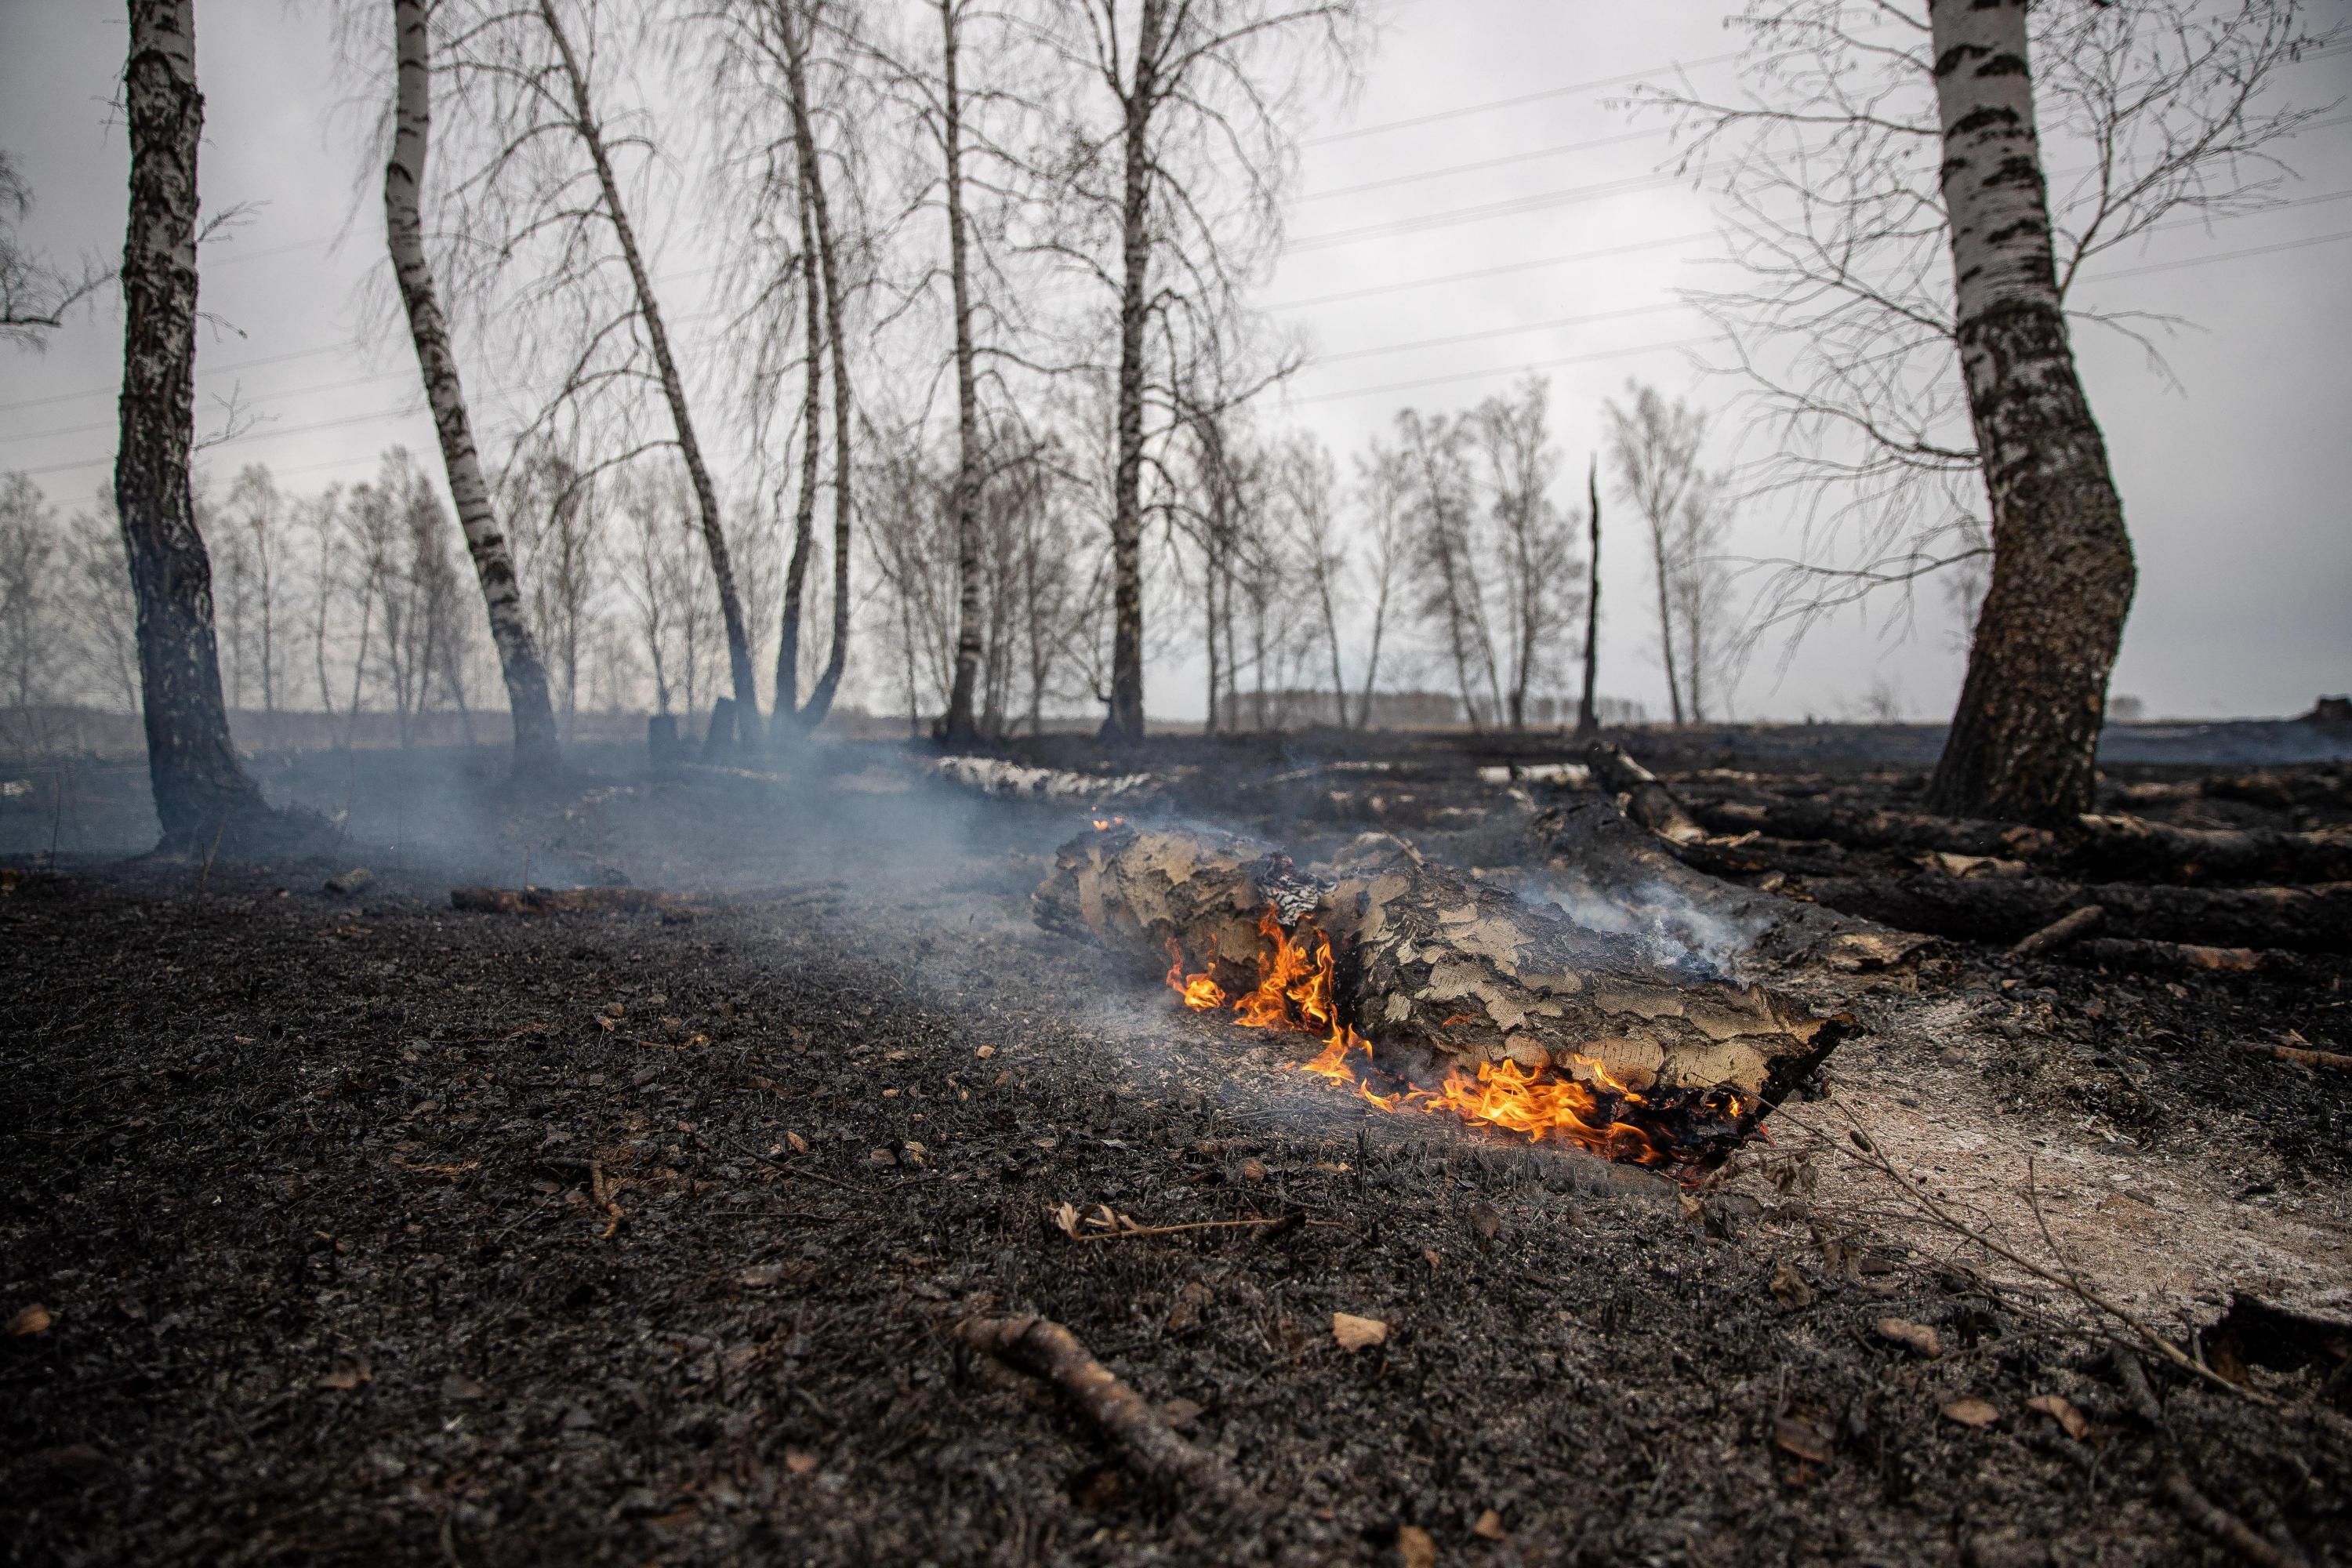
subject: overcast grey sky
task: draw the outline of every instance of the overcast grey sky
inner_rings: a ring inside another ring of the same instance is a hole
[[[1452,410],[1503,389],[1532,364],[1548,377],[1575,501],[1601,406],[1632,374],[1722,405],[1732,389],[1701,375],[1683,342],[1706,331],[1674,290],[1706,282],[1713,222],[1706,197],[1656,174],[1668,144],[1607,103],[1633,77],[1684,67],[1700,86],[1727,84],[1730,0],[1418,0],[1390,8],[1381,47],[1354,102],[1328,111],[1307,144],[1287,250],[1263,297],[1323,355],[1289,390],[1286,415],[1321,433],[1343,458],[1406,405]],[[2115,461],[2140,562],[2140,589],[2113,688],[2166,716],[2288,713],[2352,679],[2352,123],[2305,132],[2287,153],[2300,177],[2283,210],[2165,233],[2103,260],[2083,298],[2103,307],[2179,314],[2197,325],[2167,347],[2179,390],[2150,374],[2137,348],[2099,333],[2080,337],[2084,376]],[[362,282],[382,263],[380,208],[370,187],[341,247],[331,242],[353,207],[355,105],[339,104],[324,9],[265,0],[197,0],[199,67],[208,102],[202,179],[207,208],[254,203],[254,219],[205,258],[204,305],[222,324],[200,341],[198,396],[207,410],[231,391],[268,421],[209,458],[219,476],[260,460],[298,490],[369,477],[386,444],[434,448],[404,347],[380,326],[362,342]],[[19,159],[37,202],[25,237],[58,253],[120,250],[126,152],[110,104],[121,62],[122,15],[103,0],[0,0],[0,144]],[[47,354],[0,356],[0,468],[23,468],[61,503],[84,500],[110,469],[121,324],[110,307],[59,333]],[[1777,647],[1758,658],[1738,696],[1742,717],[1846,712],[1883,673],[1916,718],[1944,717],[1962,666],[1950,615],[1931,589],[1907,637],[1885,629],[1886,605],[1815,630],[1781,675]],[[1633,538],[1618,531],[1604,548],[1602,689],[1664,708]],[[2294,68],[2295,99],[2318,105],[2352,94],[2352,52]],[[1199,714],[1198,672],[1174,662],[1150,671],[1150,709],[1165,718]],[[1787,521],[1759,507],[1744,518],[1734,549],[1767,556],[1789,548]],[[1323,301],[1324,297],[1549,258],[1570,258],[1472,280]],[[2352,0],[2330,0],[2313,15],[2320,30],[2352,26]]]

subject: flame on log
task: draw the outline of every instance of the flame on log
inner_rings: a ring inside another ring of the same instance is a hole
[[[1308,878],[1270,847],[1220,833],[1147,831],[1114,823],[1066,844],[1034,900],[1041,925],[1097,942],[1138,966],[1149,963],[1195,1009],[1223,1011],[1242,1026],[1305,1033],[1324,1042],[1308,1067],[1386,1110],[1442,1110],[1530,1136],[1561,1138],[1615,1158],[1658,1165],[1709,1163],[1748,1135],[1765,1110],[1813,1070],[1853,1020],[1817,1017],[1784,996],[1719,976],[1696,956],[1686,967],[1661,967],[1637,940],[1579,928],[1559,910],[1531,905],[1423,858],[1396,838],[1367,834],[1339,857],[1328,878]]]

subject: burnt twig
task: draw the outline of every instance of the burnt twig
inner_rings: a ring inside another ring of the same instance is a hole
[[[2308,1560],[2298,1551],[2284,1548],[2260,1534],[2235,1515],[2215,1504],[2200,1492],[2180,1469],[2169,1470],[2164,1481],[2164,1491],[2192,1524],[2249,1562],[2265,1568],[2308,1568]]]
[[[1036,1316],[966,1319],[953,1331],[963,1343],[1051,1384],[1121,1449],[1139,1472],[1159,1482],[1205,1493],[1226,1502],[1247,1501],[1248,1493],[1222,1458],[1186,1441],[1136,1392],[1104,1367],[1066,1326]]]

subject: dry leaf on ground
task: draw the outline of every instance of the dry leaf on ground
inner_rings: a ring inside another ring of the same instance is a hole
[[[1497,1542],[1504,1540],[1507,1533],[1498,1512],[1491,1508],[1482,1512],[1472,1527],[1473,1533],[1487,1541]]]
[[[1769,1292],[1784,1306],[1792,1309],[1800,1309],[1811,1305],[1816,1295],[1801,1270],[1792,1261],[1784,1259],[1778,1266],[1769,1284]]]
[[[1384,1321],[1336,1311],[1332,1314],[1332,1328],[1335,1340],[1343,1350],[1352,1352],[1385,1343],[1390,1327]]]
[[[1811,1420],[1793,1415],[1781,1417],[1776,1424],[1774,1437],[1776,1446],[1795,1458],[1817,1464],[1827,1463],[1832,1456],[1832,1443],[1829,1435]]]
[[[348,1392],[373,1381],[372,1369],[364,1357],[354,1357],[346,1359],[317,1380],[316,1387],[329,1391]]]
[[[1964,1396],[1946,1403],[1940,1409],[1945,1417],[1965,1426],[1979,1428],[1989,1426],[2000,1419],[2000,1413],[1997,1407],[1986,1400],[1973,1396]]]
[[[1933,1359],[1940,1355],[1940,1342],[1933,1327],[1890,1316],[1877,1320],[1875,1330],[1882,1338],[1908,1348],[1924,1358]]]
[[[2033,1396],[2026,1402],[2029,1408],[2048,1415],[2057,1422],[2069,1437],[2081,1441],[2087,1437],[2091,1430],[2089,1420],[2063,1395],[2051,1394]]]
[[[53,1316],[46,1307],[37,1302],[25,1307],[9,1321],[5,1333],[12,1338],[30,1337],[46,1332],[54,1321]]]
[[[1413,1525],[1403,1525],[1399,1528],[1397,1543],[1400,1561],[1403,1568],[1433,1568],[1436,1561],[1436,1551],[1433,1540],[1426,1531]]]
[[[805,1449],[787,1448],[784,1457],[785,1468],[793,1475],[801,1476],[812,1473],[818,1468],[820,1461],[815,1454]]]

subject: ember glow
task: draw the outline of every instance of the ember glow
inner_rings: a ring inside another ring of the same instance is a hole
[[[1339,1017],[1335,1002],[1335,958],[1328,937],[1308,921],[1286,931],[1270,907],[1257,924],[1271,949],[1258,955],[1259,983],[1251,992],[1231,998],[1208,971],[1186,973],[1181,952],[1171,940],[1167,984],[1195,1011],[1229,1011],[1242,1026],[1307,1034],[1324,1040],[1322,1052],[1300,1068],[1340,1085],[1385,1112],[1451,1113],[1467,1122],[1496,1127],[1539,1142],[1548,1138],[1571,1142],[1613,1161],[1656,1165],[1691,1163],[1690,1156],[1654,1137],[1634,1120],[1653,1109],[1644,1095],[1612,1079],[1597,1060],[1576,1058],[1591,1081],[1521,1068],[1509,1060],[1480,1063],[1473,1075],[1454,1065],[1437,1087],[1416,1085],[1375,1065],[1371,1045]],[[1739,1122],[1753,1108],[1726,1091],[1709,1091],[1704,1110],[1709,1120]]]

